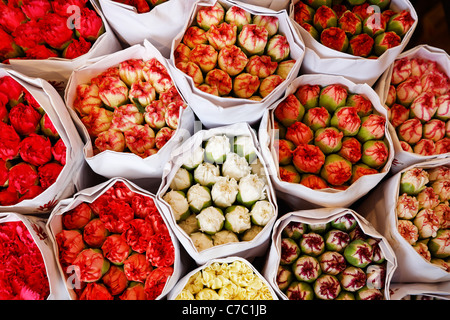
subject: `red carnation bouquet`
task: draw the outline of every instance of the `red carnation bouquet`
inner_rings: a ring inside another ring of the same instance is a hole
[[[0,3],[0,61],[5,63],[9,59],[47,59],[53,57],[59,57],[69,59],[73,59],[85,54],[90,50],[92,45],[105,30],[102,19],[86,0],[72,0],[68,1],[58,0],[25,0],[21,1],[4,1]]]
[[[66,147],[48,115],[27,89],[10,76],[2,76],[0,80],[0,191],[0,206],[7,206],[14,205],[24,200],[34,198],[46,190],[55,182],[66,163]]]
[[[170,278],[177,275],[175,268],[177,256],[177,243],[173,242],[171,234],[154,201],[154,197],[136,191],[123,180],[113,180],[108,182],[104,192],[92,201],[74,201],[62,210],[55,209],[48,223],[55,236],[53,240],[57,248],[57,258],[69,289],[74,298],[82,300],[152,300],[160,298]]]

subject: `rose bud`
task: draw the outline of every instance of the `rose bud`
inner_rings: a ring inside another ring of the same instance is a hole
[[[362,150],[361,144],[356,138],[352,137],[344,137],[343,141],[342,142],[342,146],[338,153],[341,156],[352,163],[353,164],[357,163],[361,158],[362,156]]]
[[[336,27],[337,25],[337,18],[336,14],[332,9],[331,7],[326,6],[322,6],[317,9],[313,18],[313,24],[315,28],[318,32],[321,32],[326,29],[330,27]]]
[[[102,278],[102,281],[109,290],[112,295],[116,295],[122,293],[126,288],[128,284],[128,280],[123,269],[123,268],[113,265],[112,265]]]
[[[321,128],[324,128],[329,126],[331,117],[330,116],[330,115],[325,107],[315,107],[310,109],[309,109],[304,116],[303,121],[304,125],[305,124],[313,130],[315,131]]]
[[[232,88],[232,80],[228,73],[220,69],[215,68],[208,72],[205,78],[205,83],[209,85],[217,88],[218,92],[218,94],[222,96],[227,95],[231,92]]]
[[[286,295],[289,300],[313,300],[314,298],[314,292],[310,285],[308,283],[300,281],[293,281],[288,287],[286,290]]]
[[[218,58],[218,54],[216,50],[210,45],[204,44],[200,44],[193,48],[189,57],[190,61],[196,63],[200,67],[203,72],[207,72],[215,68]]]
[[[137,282],[131,282],[129,285],[119,298],[121,300],[146,300],[146,296],[144,286],[144,284]]]
[[[247,56],[244,53],[240,48],[234,45],[230,45],[232,46],[225,47],[221,49],[218,55],[217,61],[219,68],[229,74],[227,75],[233,76],[237,75],[242,72],[247,64],[248,60]]]
[[[232,24],[232,23],[236,25],[239,32],[242,28],[245,24],[250,24],[252,19],[251,18],[251,13],[237,6],[232,6],[226,11],[224,20],[228,23]]]
[[[235,44],[237,36],[237,26],[233,24],[229,24],[225,22],[216,26],[212,25],[210,29],[206,33],[206,35],[208,42],[215,50],[220,51],[222,48],[233,45]]]
[[[80,281],[87,282],[94,282],[99,280],[109,269],[110,265],[109,261],[104,258],[101,252],[101,250],[88,248],[81,251],[73,262],[73,265],[79,267],[80,273]]]
[[[432,187],[434,189],[435,193],[439,195],[439,197],[442,202],[446,201],[450,199],[450,181],[446,180],[440,180],[433,182]]]
[[[113,234],[108,236],[102,245],[101,248],[105,257],[114,264],[118,265],[122,265],[125,260],[129,255],[131,253],[131,249],[121,235],[117,234]]]
[[[389,110],[389,120],[395,129],[396,128],[402,124],[407,120],[409,119],[409,115],[410,113],[409,109],[404,106],[400,104],[394,103]]]
[[[344,134],[337,129],[333,127],[329,127],[323,128],[318,129],[315,133],[314,144],[319,147],[324,154],[334,153],[340,150],[342,146],[342,139]]]
[[[329,154],[325,159],[325,161],[320,173],[322,178],[332,185],[341,185],[351,179],[352,173],[352,164],[348,161],[342,157],[336,154]]]
[[[400,193],[406,193],[409,195],[416,195],[424,189],[425,189],[426,185],[429,181],[428,172],[421,168],[414,168],[404,172],[401,177],[400,184]]]
[[[259,78],[248,73],[241,73],[234,78],[233,85],[233,91],[236,96],[240,98],[248,98],[252,96],[258,89],[260,84],[260,82]]]
[[[445,124],[443,121],[436,119],[431,119],[430,121],[426,122],[423,126],[423,136],[424,138],[432,140],[433,142],[437,142],[445,137]]]
[[[286,79],[290,73],[296,62],[296,60],[292,59],[288,60],[286,60],[279,63],[275,72],[275,74],[280,76],[282,79]]]
[[[401,38],[395,33],[391,31],[386,31],[388,32],[383,32],[376,36],[374,40],[374,51],[375,55],[380,56],[387,50],[394,47],[398,46],[401,42]]]
[[[347,89],[341,85],[337,84],[332,84],[334,85],[329,85],[321,89],[319,97],[319,105],[325,107],[330,112],[334,112],[338,108],[343,106],[346,104],[347,94]]]
[[[85,249],[85,245],[82,234],[77,230],[63,230],[57,234],[56,233],[55,239],[58,246],[58,257],[59,261],[64,269],[72,264],[80,252]]]
[[[3,122],[0,122],[0,158],[5,161],[10,160],[16,158],[19,154],[21,138],[17,133],[12,126],[8,125]]]
[[[386,99],[385,103],[388,107],[392,107],[396,100],[396,88],[395,86],[391,84],[389,87],[388,95]]]
[[[418,228],[419,238],[426,239],[424,238],[436,237],[438,231],[440,227],[440,223],[439,219],[432,209],[423,209],[418,212],[413,221],[414,225]]]
[[[118,152],[123,152],[125,148],[125,139],[124,134],[120,131],[113,129],[109,129],[100,133],[99,133],[94,143],[100,152],[102,152],[106,150],[110,150]]]
[[[155,89],[157,93],[161,94],[171,88],[174,84],[165,66],[155,58],[153,58],[145,62],[145,66],[143,72],[145,80],[150,82]]]
[[[163,127],[156,133],[155,140],[155,145],[157,149],[161,149],[170,139],[173,135],[175,132],[176,131],[168,127]]]
[[[105,29],[101,18],[96,11],[86,7],[81,9],[81,14],[79,17],[79,22],[75,25],[76,33],[78,37],[82,37],[89,41],[94,42],[99,36],[105,32]]]
[[[142,124],[144,121],[144,116],[134,104],[126,104],[115,108],[111,124],[110,129],[116,130],[124,132],[129,130],[137,124]]]
[[[398,85],[396,89],[397,98],[397,102],[405,106],[409,106],[413,101],[417,97],[422,93],[422,85],[419,77],[413,76],[407,79]]]
[[[184,106],[181,104],[176,102],[172,102],[166,107],[165,116],[165,122],[169,128],[173,129],[177,129],[179,121],[180,109]]]
[[[302,25],[302,23],[307,23],[312,24],[315,11],[313,8],[301,1],[298,1],[294,6],[294,19],[298,24]]]
[[[280,166],[279,169],[279,175],[281,180],[286,182],[295,183],[300,183],[301,179],[300,175],[293,165],[287,165],[285,166]]]
[[[412,72],[410,59],[408,57],[404,57],[404,58],[396,60],[394,63],[393,68],[391,80],[391,84],[396,85],[402,82],[411,76],[411,72]]]
[[[189,61],[189,58],[191,50],[187,45],[181,42],[181,43],[178,44],[174,51],[174,59],[175,65],[182,61],[186,62]]]
[[[293,273],[296,279],[307,283],[311,283],[315,281],[322,273],[319,262],[315,257],[307,255],[302,255],[293,263],[292,268]]]
[[[73,106],[75,110],[81,116],[88,115],[93,107],[101,107],[103,103],[99,96],[99,87],[95,84],[79,84],[76,89],[76,97]]]
[[[72,40],[73,35],[73,31],[67,27],[67,19],[55,13],[49,13],[39,20],[39,25],[41,32],[42,38],[47,44],[53,48],[58,50],[62,50],[69,45]]]
[[[330,251],[334,251],[337,252],[342,253],[347,245],[349,244],[350,240],[350,238],[347,232],[341,231],[343,230],[332,229],[326,233],[324,237],[326,249]]]
[[[128,88],[126,84],[117,77],[104,77],[99,84],[99,96],[102,101],[109,107],[115,108],[125,103],[128,99]]]
[[[375,37],[380,34],[384,32],[386,28],[386,22],[382,17],[381,13],[377,13],[375,12],[366,18],[363,22],[363,32],[371,37]]]
[[[39,166],[44,164],[48,162],[52,159],[52,149],[50,140],[48,138],[32,133],[27,137],[22,140],[20,144],[20,155],[23,160],[35,166]]]
[[[81,203],[81,204],[70,210],[64,213],[62,219],[63,226],[67,229],[80,229],[84,227],[91,219],[93,217],[93,213],[89,205],[85,203]]]
[[[392,16],[387,24],[387,31],[392,31],[394,32],[401,37],[404,36],[414,23],[414,20],[411,15],[409,11],[403,10],[398,13]]]
[[[176,66],[179,70],[183,72],[192,78],[193,81],[195,86],[199,86],[204,80],[202,72],[199,66],[196,64],[190,61],[186,62],[182,61],[184,62],[178,62]]]
[[[32,133],[36,133],[39,128],[39,124],[41,117],[38,111],[37,111],[31,106],[27,105],[20,103],[11,108],[9,115],[9,119],[12,126],[18,134],[23,135],[28,135]]]
[[[254,24],[243,25],[242,31],[238,34],[238,44],[241,48],[247,55],[262,54],[265,50],[268,39],[268,32],[266,28],[258,26]]]
[[[444,259],[449,257],[450,255],[450,246],[448,245],[450,238],[450,230],[448,229],[441,229],[437,231],[437,236],[429,240],[428,246],[431,253],[434,257],[438,258],[442,258]]]
[[[281,84],[284,80],[281,76],[277,75],[270,75],[262,80],[260,86],[259,91],[262,98],[264,98],[272,92],[277,86]]]
[[[293,153],[293,158],[292,160],[295,167],[299,172],[306,173],[319,173],[320,170],[325,162],[325,156],[319,147],[313,145],[304,144],[297,146]]]
[[[361,142],[365,142],[369,140],[376,140],[384,138],[386,124],[386,120],[383,116],[375,114],[371,114],[371,115],[361,118],[361,127],[357,135],[357,137]]]
[[[369,264],[372,262],[373,254],[373,249],[371,245],[367,242],[362,240],[354,240],[344,249],[344,255],[348,263],[355,267],[361,268],[365,268]]]
[[[199,9],[196,16],[196,21],[199,26],[206,31],[208,31],[212,25],[218,25],[224,21],[225,11],[221,4],[217,1],[214,6],[204,6]]]
[[[348,48],[349,42],[349,41],[345,33],[342,29],[335,27],[331,27],[326,29],[321,33],[320,38],[320,42],[325,46],[332,49],[343,52],[346,52]]]
[[[409,119],[405,121],[400,125],[397,128],[398,135],[400,140],[402,140],[410,144],[414,144],[418,142],[422,137],[423,129],[422,125],[419,119],[415,118],[411,119]]]
[[[446,94],[449,89],[449,80],[447,76],[439,71],[432,71],[425,74],[421,77],[421,81],[424,93],[426,91],[438,96]]]
[[[328,184],[320,177],[316,175],[312,174],[303,174],[300,183],[301,184],[309,188],[314,190],[318,190],[328,188]]]
[[[352,12],[348,10],[347,10],[340,16],[338,22],[337,26],[346,32],[348,36],[351,36],[356,35],[361,33],[362,29],[362,23],[358,16]]]
[[[144,283],[146,279],[150,273],[152,269],[149,263],[146,258],[145,254],[134,253],[127,258],[124,262],[124,266],[123,267],[126,277],[129,281],[136,281]]]
[[[23,162],[17,164],[10,168],[9,175],[9,187],[15,190],[21,194],[24,194],[28,188],[34,185],[38,185],[39,179],[38,173],[36,169],[33,165]]]
[[[296,146],[303,144],[307,144],[312,141],[314,137],[314,133],[313,132],[308,126],[301,122],[297,121],[288,127],[287,130],[285,138],[288,140],[292,141]]]
[[[109,232],[106,228],[103,222],[100,219],[96,218],[91,220],[84,226],[83,233],[83,240],[91,247],[100,248],[106,239],[109,234]]]
[[[333,116],[330,121],[330,124],[335,127],[342,131],[345,136],[354,136],[359,132],[361,124],[361,120],[357,113],[357,109],[353,107],[340,107],[336,109],[336,110]]]
[[[431,187],[426,187],[425,189],[420,192],[417,196],[417,199],[419,203],[419,208],[422,209],[433,209],[440,203],[439,196],[435,193],[433,188]]]
[[[368,57],[370,54],[372,50],[374,42],[373,38],[368,35],[364,33],[360,34],[352,37],[349,41],[348,52],[349,53],[356,56],[364,57]]]
[[[136,154],[140,154],[145,152],[146,150],[154,148],[156,143],[155,134],[148,124],[143,125],[136,125],[124,132],[126,144],[130,151]]]
[[[152,85],[148,82],[144,82],[144,81],[139,80],[136,82],[131,84],[130,90],[129,90],[128,94],[128,98],[134,103],[136,103],[136,99],[140,105],[144,107],[150,104],[151,102],[155,100],[156,96],[156,91]]]
[[[397,202],[396,211],[397,217],[403,219],[407,219],[409,220],[415,217],[419,210],[419,202],[416,197],[412,196],[410,196],[406,193],[404,193],[398,198]]]
[[[340,284],[336,277],[332,275],[324,274],[319,277],[314,284],[313,289],[314,287],[314,292],[319,299],[326,300],[331,300],[336,299],[339,294],[341,290]]]
[[[360,268],[352,266],[348,266],[338,277],[341,285],[343,289],[351,292],[355,292],[357,291],[366,285],[366,275],[364,271]]]
[[[369,166],[369,167],[377,169],[382,167],[387,161],[389,154],[389,150],[387,145],[381,140],[369,140],[363,144],[362,149],[362,155],[361,159],[363,163]]]
[[[145,64],[142,59],[129,59],[119,63],[119,78],[129,86],[136,82],[144,80],[143,71]]]
[[[285,36],[278,34],[269,39],[267,45],[266,50],[266,54],[271,57],[272,60],[276,62],[280,62],[285,59],[289,57],[290,49],[289,43],[288,42]]]
[[[39,180],[40,184],[44,190],[45,189],[46,189],[52,185],[57,179],[60,173],[64,167],[60,164],[55,162],[50,162],[48,163],[43,165],[38,168]]]

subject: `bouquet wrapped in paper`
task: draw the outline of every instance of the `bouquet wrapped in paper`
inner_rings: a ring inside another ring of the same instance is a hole
[[[166,295],[175,284],[183,270],[178,242],[155,204],[155,196],[124,179],[116,178],[91,188],[80,191],[72,198],[60,203],[52,213],[47,223],[47,228],[53,242],[59,270],[66,283],[66,293],[71,299],[90,300],[151,300],[160,299]]]
[[[389,287],[392,275],[397,265],[397,261],[386,239],[375,230],[371,224],[354,211],[342,208],[325,208],[321,209],[291,212],[278,219],[274,226],[270,250],[263,271],[263,275],[273,287],[282,300],[300,300],[388,300],[390,294]]]
[[[61,287],[62,281],[57,270],[56,260],[53,251],[52,244],[45,229],[46,220],[41,218],[14,213],[0,213],[0,233],[2,237],[0,244],[0,267],[1,271],[0,276],[0,300],[57,300],[65,298]]]
[[[450,282],[446,282],[434,283],[392,283],[391,288],[392,292],[391,297],[392,300],[450,300]]]
[[[304,47],[299,36],[295,32],[285,10],[276,12],[266,8],[228,1],[209,0],[196,3],[182,31],[173,40],[170,61],[180,89],[198,117],[206,127],[230,124],[245,121],[254,124],[260,119],[264,110],[279,97],[289,82],[297,76],[304,53]]]
[[[296,207],[305,206],[347,207],[371,190],[389,171],[394,154],[392,143],[387,126],[387,114],[374,91],[365,84],[356,84],[342,77],[327,75],[303,75],[294,80],[288,87],[283,98],[272,106],[264,115],[259,130],[259,141],[275,187],[280,196]]]
[[[449,259],[450,255],[450,211],[448,206],[450,185],[450,168],[448,159],[434,160],[418,163],[404,169],[387,180],[374,190],[364,202],[360,204],[358,209],[388,240],[397,256],[399,265],[393,276],[393,282],[414,282],[431,283],[449,281],[450,277]]]
[[[312,0],[293,0],[290,4],[290,16],[294,24],[304,40],[307,48],[301,70],[304,73],[317,73],[341,75],[356,83],[366,83],[371,86],[375,83],[378,78],[389,66],[407,45],[418,22],[418,18],[414,8],[408,0],[393,0],[385,1],[369,0],[337,2],[329,0],[320,1]]]
[[[120,44],[98,8],[95,1],[79,0],[71,1],[51,0],[43,1],[7,1],[0,6],[1,17],[0,22],[1,27],[0,36],[1,41],[0,56],[0,61],[11,68],[29,76],[42,78],[48,81],[62,94],[72,71],[86,64],[88,59],[111,53],[121,49]]]
[[[450,56],[443,50],[426,45],[421,45],[402,53],[382,75],[376,85],[375,89],[389,114],[389,126],[395,149],[395,157],[392,168],[395,173],[415,163],[426,161],[436,158],[448,157],[450,150],[449,120],[450,116]]]
[[[171,150],[192,133],[194,124],[194,115],[180,94],[164,58],[149,42],[145,41],[143,45],[135,45],[129,48],[107,56],[95,63],[77,70],[72,74],[66,91],[65,100],[74,121],[81,133],[85,143],[84,152],[85,159],[94,172],[109,178],[120,176],[131,179],[160,177],[164,163],[169,159]]]
[[[0,111],[1,115],[0,164],[0,211],[11,211],[24,214],[35,213],[47,213],[55,206],[58,201],[72,195],[76,189],[83,186],[83,160],[80,156],[82,142],[60,96],[49,83],[41,79],[27,77],[15,71],[1,68],[0,73]]]
[[[277,215],[277,207],[275,194],[266,170],[264,161],[261,157],[255,134],[246,122],[233,125],[199,131],[174,151],[171,161],[165,166],[161,186],[157,193],[158,203],[181,243],[198,265],[211,259],[234,255],[249,259],[261,255],[267,247],[267,240]]]

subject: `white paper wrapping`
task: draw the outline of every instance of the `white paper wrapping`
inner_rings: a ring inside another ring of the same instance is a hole
[[[395,150],[395,157],[392,166],[392,173],[396,173],[405,168],[419,162],[422,162],[437,158],[444,158],[449,157],[449,153],[437,155],[425,156],[405,151],[402,148],[395,128],[389,123],[389,127]],[[406,57],[410,58],[421,58],[437,62],[446,75],[450,78],[450,57],[448,53],[441,49],[426,45],[419,45],[399,55],[396,60]],[[375,92],[378,94],[383,105],[385,105],[390,86],[394,63],[392,63],[386,71],[381,75],[374,88]]]
[[[290,57],[296,61],[287,78],[268,95],[260,101],[255,101],[247,99],[218,97],[204,92],[195,87],[191,78],[175,67],[173,50],[178,46],[182,39],[186,29],[190,26],[198,10],[198,6],[211,6],[215,4],[216,0],[201,0],[195,4],[183,29],[173,40],[170,58],[170,66],[173,70],[176,82],[186,100],[202,123],[207,128],[231,124],[244,121],[252,125],[259,121],[267,107],[278,99],[289,83],[297,76],[304,56],[305,48],[302,40],[295,30],[285,10],[277,12],[266,8],[225,0],[219,1],[226,10],[230,7],[236,5],[246,10],[252,14],[274,16],[278,17],[279,21],[279,32],[287,37],[290,47]]]
[[[46,300],[60,300],[65,298],[63,282],[57,269],[57,264],[53,249],[52,243],[46,230],[46,220],[42,218],[10,212],[0,213],[0,224],[10,222],[22,221],[36,244],[42,256],[45,266],[47,277],[49,284],[50,293]]]
[[[394,151],[390,135],[386,125],[385,138],[384,140],[390,150],[389,157],[384,167],[380,169],[380,173],[362,176],[346,190],[342,191],[335,189],[330,189],[314,190],[300,184],[296,184],[283,181],[279,178],[278,152],[273,145],[275,137],[273,110],[277,107],[280,102],[290,94],[293,94],[299,86],[307,84],[325,86],[332,84],[340,84],[346,86],[349,92],[365,95],[372,103],[375,111],[387,119],[387,113],[385,108],[381,106],[379,99],[375,92],[366,84],[356,84],[343,77],[330,75],[302,75],[291,82],[286,90],[284,97],[271,106],[264,114],[260,124],[258,136],[263,156],[268,166],[268,170],[275,188],[279,197],[285,200],[295,208],[300,208],[309,209],[321,207],[348,207],[367,193],[372,189],[386,176],[390,169],[394,155]]]
[[[238,4],[240,3],[244,3],[262,7],[270,9],[275,11],[279,11],[284,9],[288,9],[289,4],[289,0],[230,0],[230,2],[234,2]]]
[[[298,211],[291,212],[284,215],[276,221],[273,229],[271,246],[264,266],[262,272],[264,276],[272,286],[281,299],[287,300],[287,296],[278,288],[277,281],[277,271],[280,263],[282,230],[292,221],[310,224],[315,224],[326,223],[331,221],[346,214],[350,214],[354,216],[359,226],[365,234],[374,238],[382,240],[378,244],[386,260],[386,271],[385,286],[383,290],[384,297],[389,300],[390,294],[389,288],[393,274],[397,266],[397,260],[395,255],[387,240],[363,217],[353,210],[344,208],[323,208],[321,209]]]
[[[155,7],[149,12],[145,13],[138,13],[135,7],[110,0],[99,0],[101,9],[110,26],[115,32],[120,40],[129,45],[141,44],[146,39],[150,41],[161,53],[164,57],[168,58],[170,54],[172,39],[180,32],[188,18],[193,5],[196,0],[170,0]]]
[[[251,259],[255,257],[263,255],[268,246],[268,240],[270,236],[271,228],[275,221],[278,210],[275,193],[271,183],[270,179],[266,179],[266,197],[273,206],[275,214],[269,221],[262,231],[252,241],[244,241],[215,246],[198,252],[189,236],[177,224],[174,215],[170,206],[163,198],[164,194],[168,191],[170,184],[178,169],[180,168],[184,161],[196,147],[201,146],[203,142],[213,136],[225,134],[232,137],[241,136],[251,136],[254,145],[258,159],[265,167],[265,164],[260,153],[256,136],[248,124],[244,123],[237,123],[237,124],[199,131],[172,153],[172,158],[165,166],[160,187],[157,194],[157,202],[162,212],[165,216],[180,242],[198,265],[204,264],[211,259],[224,257],[234,255],[247,259]],[[268,173],[264,167],[264,174],[267,176]]]
[[[427,298],[442,300],[450,300],[450,281],[445,282],[433,283],[391,283],[391,300],[411,300],[412,296],[423,296]]]
[[[62,219],[62,215],[66,212],[74,208],[84,202],[91,203],[94,201],[117,182],[122,182],[132,191],[145,196],[151,197],[156,205],[155,195],[139,187],[133,183],[123,178],[114,178],[95,186],[83,190],[77,193],[71,198],[65,199],[58,204],[52,212],[45,226],[53,245],[54,255],[58,260],[59,254],[58,245],[56,241],[56,235],[63,230]],[[173,273],[168,279],[162,292],[157,298],[157,300],[164,298],[177,282],[181,275],[185,274],[185,265],[178,241],[168,224],[163,214],[160,214],[167,227],[174,247],[175,257],[173,268]],[[57,262],[58,271],[53,272],[59,274],[64,279],[65,299],[76,299],[76,294],[73,289],[73,286],[70,280],[66,283],[65,272]]]
[[[418,23],[418,16],[412,4],[407,0],[391,0],[390,9],[397,11],[408,10],[415,21],[412,26],[404,36],[399,46],[389,49],[377,59],[368,59],[341,52],[328,48],[315,39],[294,20],[294,5],[300,0],[291,0],[289,12],[292,21],[297,30],[301,35],[307,47],[300,73],[310,74],[308,73],[319,73],[337,75],[343,76],[356,83],[366,83],[371,87],[379,77],[389,66],[403,50],[408,43]]]
[[[23,214],[38,214],[50,212],[58,201],[70,196],[79,188],[83,188],[85,184],[83,176],[85,172],[83,164],[84,160],[81,154],[82,146],[82,142],[62,99],[55,89],[45,80],[38,78],[31,78],[13,70],[0,68],[0,78],[6,76],[10,76],[17,81],[28,90],[45,111],[48,115],[58,132],[66,147],[66,163],[55,182],[41,194],[30,200],[24,200],[15,205],[9,206],[0,206],[0,211],[11,211]]]
[[[155,154],[144,159],[132,153],[122,152],[118,152],[107,150],[94,155],[92,144],[93,142],[89,136],[88,132],[73,108],[73,104],[76,98],[76,89],[79,84],[85,83],[89,83],[91,79],[104,71],[110,67],[117,66],[121,62],[130,59],[139,59],[148,60],[154,57],[166,67],[173,80],[175,80],[167,66],[166,59],[162,57],[158,50],[145,40],[143,45],[136,45],[109,55],[102,57],[93,63],[83,68],[79,68],[72,73],[65,94],[65,101],[73,120],[76,125],[85,144],[83,150],[85,159],[94,172],[105,177],[110,178],[119,176],[129,179],[154,178],[160,178],[164,164],[169,160],[171,150],[175,148],[193,132],[194,122],[194,115],[189,106],[180,113],[178,128],[170,140]]]
[[[90,2],[95,10],[102,19],[106,31],[95,41],[88,53],[74,59],[56,58],[51,58],[44,60],[33,60],[11,59],[9,65],[3,65],[9,68],[11,68],[29,76],[43,78],[49,82],[63,95],[64,89],[73,70],[86,65],[89,59],[111,53],[121,49],[121,46],[114,33],[108,24],[105,18],[99,9],[96,0],[91,0]]]
[[[402,237],[397,228],[397,218],[396,209],[399,192],[401,174],[409,169],[416,168],[423,168],[425,169],[437,167],[443,165],[450,165],[450,159],[435,159],[429,161],[418,163],[404,169],[382,183],[376,188],[370,194],[357,208],[358,212],[366,218],[382,235],[386,237],[393,249],[398,260],[398,267],[393,276],[393,282],[403,283],[408,282],[434,283],[450,280],[450,273],[427,261],[415,251],[413,247]]]
[[[175,300],[178,295],[184,288],[188,282],[191,276],[204,269],[210,266],[214,263],[225,263],[230,264],[236,261],[239,261],[245,264],[251,268],[255,274],[257,276],[268,286],[269,290],[272,295],[274,300],[278,300],[278,298],[270,284],[267,281],[251,263],[245,259],[240,257],[234,256],[224,257],[226,258],[217,259],[213,259],[208,261],[202,265],[195,269],[191,271],[182,278],[180,280],[168,295],[167,298],[169,300]]]

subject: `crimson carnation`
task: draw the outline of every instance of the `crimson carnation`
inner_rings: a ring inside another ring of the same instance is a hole
[[[95,283],[88,283],[81,294],[79,298],[81,300],[114,300],[114,298],[105,286],[105,285],[94,282]]]
[[[0,4],[0,25],[6,32],[11,33],[22,23],[26,22],[26,18],[20,8],[15,7],[6,5],[2,2]]]
[[[155,269],[150,273],[145,282],[145,287],[144,287],[147,299],[150,300],[155,300],[162,292],[169,276],[171,276],[173,272],[173,267],[161,267]]]
[[[133,219],[134,213],[132,209],[129,204],[123,201],[114,200],[110,199],[110,201],[108,201],[101,206],[99,214],[100,220],[105,223],[106,228],[111,232],[116,233],[121,233],[126,230],[129,226],[129,222]]]
[[[29,199],[33,199],[42,193],[44,190],[41,186],[37,185],[32,185],[34,186],[29,187],[27,191],[20,197],[20,201]]]
[[[157,233],[150,238],[146,254],[147,259],[153,267],[165,267],[173,265],[175,257],[174,247],[169,234]]]
[[[160,233],[165,234],[169,237],[170,237],[168,229],[163,219],[157,210],[147,215],[145,219],[151,223],[152,228],[155,233]]]
[[[36,20],[30,20],[23,24],[19,25],[13,33],[14,40],[16,44],[20,46],[25,50],[35,47],[35,46],[44,44],[44,39],[43,41],[42,35],[40,31],[39,24]]]
[[[131,252],[131,249],[121,235],[117,234],[112,234],[106,238],[105,242],[102,244],[101,248],[105,257],[111,262],[115,264],[122,264]]]
[[[40,20],[39,21],[39,26],[44,40],[47,44],[56,49],[61,50],[65,48],[70,42],[72,40],[73,34],[72,30],[68,28],[67,23],[67,19],[54,13],[50,13]]]
[[[13,191],[9,191],[8,189],[3,189],[5,190],[0,191],[0,205],[3,206],[9,206],[17,204],[19,201],[19,196],[17,192]]]
[[[341,29],[337,27],[331,27],[322,31],[320,38],[322,44],[330,48],[335,50],[344,52],[347,50],[349,42],[344,30]]]
[[[78,40],[74,39],[67,47],[63,52],[63,57],[67,59],[74,59],[78,57],[87,53],[90,49],[92,44],[84,39],[85,38],[81,37]]]
[[[39,178],[40,183],[43,188],[46,189],[52,185],[57,179],[59,175],[63,168],[64,167],[60,164],[55,162],[50,162],[38,168]]]
[[[135,196],[135,193],[131,190],[129,189],[125,183],[121,181],[117,181],[111,188],[107,190],[105,194],[107,194],[111,196],[111,198],[129,203],[132,201]]]
[[[86,226],[87,223],[91,220],[92,216],[92,211],[88,204],[82,203],[74,208],[64,213],[62,219],[63,226],[67,229],[80,229]]]
[[[129,224],[129,228],[122,234],[128,245],[135,251],[139,253],[145,252],[148,246],[150,240],[154,232],[150,223],[143,219],[133,219]]]
[[[12,126],[18,134],[23,135],[29,135],[38,131],[39,127],[39,123],[41,116],[38,111],[37,111],[31,106],[23,104],[24,103],[20,103],[15,106],[11,108],[9,116],[10,122]]]
[[[0,186],[6,186],[9,178],[9,173],[10,163],[1,159],[0,160]]]
[[[21,194],[24,194],[30,187],[39,183],[38,174],[35,167],[33,165],[23,162],[14,166],[10,169],[9,176],[9,187],[15,190]]]
[[[76,28],[77,33],[80,37],[84,38],[89,41],[94,41],[104,32],[104,28],[102,20],[100,16],[95,11],[86,7],[81,10],[80,22],[80,26]]]
[[[104,242],[109,234],[108,230],[106,228],[104,223],[100,219],[96,218],[91,220],[84,226],[83,233],[83,238],[86,243],[90,246],[95,248],[99,248]]]
[[[21,98],[24,92],[24,87],[10,76],[7,76],[0,78],[0,92],[4,93],[8,98],[10,106],[13,106],[17,104]]]
[[[20,155],[23,160],[33,165],[38,166],[42,165],[48,162],[52,159],[52,148],[51,143],[49,138],[33,133],[27,137],[22,140],[20,144]]]
[[[126,288],[128,284],[128,281],[126,276],[122,268],[118,267],[119,266],[112,265],[106,274],[102,277],[102,281],[106,286],[109,290],[109,291],[112,295],[116,295],[122,293]]]
[[[146,258],[145,254],[136,253],[129,256],[124,262],[124,271],[127,279],[131,281],[145,282],[146,279],[150,273],[152,269],[149,263]]]
[[[70,10],[70,7],[73,6],[80,8],[81,8],[85,7],[88,0],[52,0],[51,3],[52,8],[54,12],[58,15],[62,17],[67,17],[73,14],[73,10]]]
[[[356,56],[367,57],[370,55],[374,42],[373,38],[368,35],[369,34],[362,33],[351,38],[349,42],[349,47],[348,49],[350,54],[352,54]]]
[[[54,159],[64,166],[66,163],[66,147],[62,139],[58,139],[51,149],[51,153],[52,153]]]
[[[44,60],[53,57],[58,57],[58,55],[56,51],[48,48],[47,46],[43,45],[39,45],[27,50],[25,56],[26,54],[26,58],[31,59]]]
[[[135,194],[135,195],[132,199],[131,205],[135,215],[138,218],[145,218],[145,217],[154,213],[158,213],[156,206],[152,198],[147,196],[144,196],[139,194]]]
[[[58,246],[59,254],[59,261],[64,269],[65,269],[72,264],[80,252],[85,249],[85,244],[83,241],[83,237],[81,233],[77,230],[63,230],[57,234],[56,234],[55,238]]]
[[[47,0],[23,0],[21,5],[20,7],[23,12],[27,17],[28,19],[33,20],[38,20],[43,17],[51,11],[51,5],[49,1]]]
[[[18,155],[20,148],[20,137],[17,133],[12,126],[8,125],[3,122],[0,122],[0,158],[4,160],[4,161],[14,159]]]

